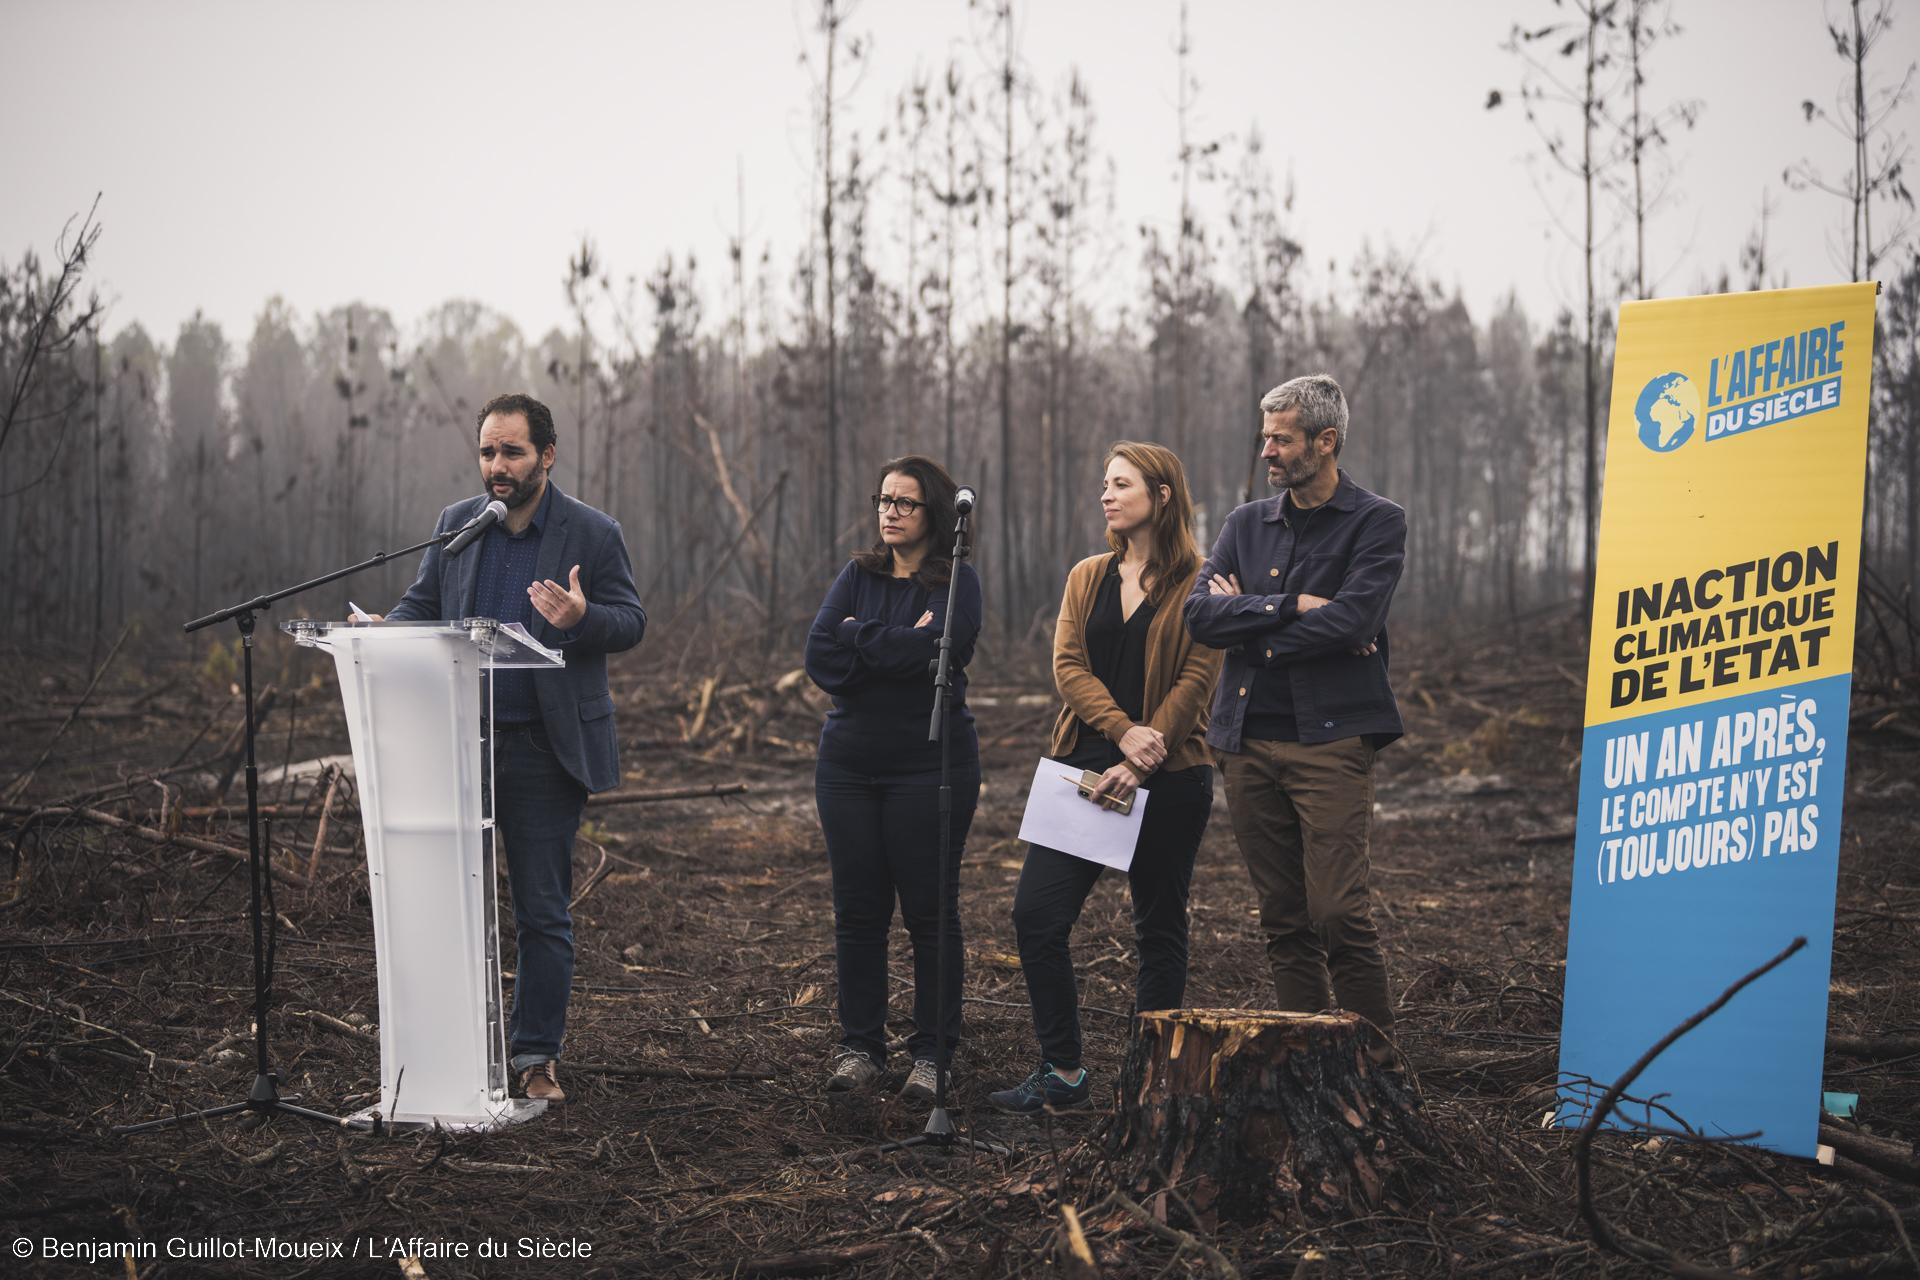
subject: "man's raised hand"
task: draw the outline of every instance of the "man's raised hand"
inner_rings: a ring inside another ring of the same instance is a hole
[[[550,579],[533,581],[528,588],[529,597],[535,608],[549,624],[562,631],[571,630],[585,617],[587,603],[580,586],[580,569],[577,564],[571,569],[568,586],[564,587]]]

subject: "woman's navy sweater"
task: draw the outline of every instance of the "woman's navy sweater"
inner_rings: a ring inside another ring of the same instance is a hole
[[[820,738],[819,758],[871,773],[920,772],[939,768],[940,744],[927,739],[934,692],[930,664],[937,656],[947,608],[947,587],[930,590],[909,579],[874,574],[849,561],[830,587],[808,636],[804,666],[810,678],[834,699]],[[965,703],[966,671],[981,624],[983,598],[975,570],[964,561],[958,564],[952,659],[953,702],[947,727],[954,761],[967,761],[978,756],[972,716]],[[930,609],[934,617],[928,625],[915,628],[914,621]]]

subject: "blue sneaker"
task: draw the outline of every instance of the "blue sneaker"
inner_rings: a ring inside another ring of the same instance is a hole
[[[1082,1068],[1078,1083],[1071,1083],[1060,1075],[1049,1063],[1044,1063],[1015,1088],[988,1094],[988,1101],[999,1110],[1013,1114],[1036,1115],[1045,1110],[1061,1111],[1087,1108],[1091,1102],[1091,1075]]]

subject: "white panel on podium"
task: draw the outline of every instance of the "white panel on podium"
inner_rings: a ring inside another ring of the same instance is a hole
[[[545,1104],[509,1099],[499,963],[491,747],[484,734],[482,674],[494,668],[560,668],[565,660],[516,628],[477,618],[456,623],[286,623],[283,628],[302,645],[327,649],[335,659],[349,730],[367,850],[380,1012],[381,1080],[380,1103],[351,1119],[390,1126],[438,1125],[453,1130],[491,1129],[539,1114]]]

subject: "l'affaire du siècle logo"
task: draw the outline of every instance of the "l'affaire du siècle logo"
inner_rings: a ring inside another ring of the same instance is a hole
[[[1845,321],[1837,321],[1746,346],[1711,358],[1708,369],[1704,438],[1709,441],[1725,439],[1757,428],[1804,418],[1840,405]],[[1695,436],[1702,410],[1698,389],[1685,373],[1669,370],[1647,381],[1634,406],[1637,439],[1650,450],[1661,454],[1675,451]]]

